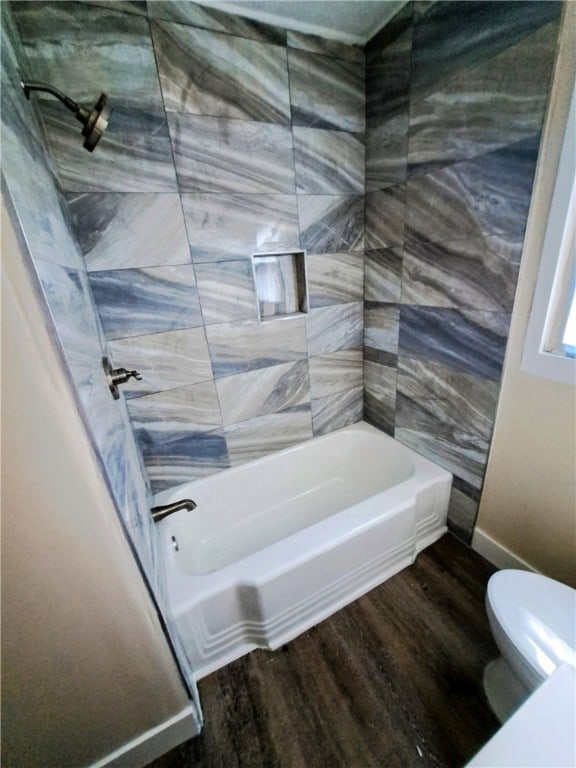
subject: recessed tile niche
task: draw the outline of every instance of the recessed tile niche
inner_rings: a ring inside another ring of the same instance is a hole
[[[278,318],[296,316],[308,311],[305,251],[296,252],[257,254],[253,255],[254,279],[259,311],[259,317],[262,322]]]

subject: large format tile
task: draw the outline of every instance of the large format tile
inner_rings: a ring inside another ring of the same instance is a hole
[[[405,181],[407,174],[408,137],[409,123],[408,110],[404,110],[393,116],[385,119],[378,118],[368,119],[366,129],[366,154],[365,183],[367,192],[376,191]]]
[[[274,366],[218,379],[216,385],[224,425],[234,424],[268,414],[294,409],[310,402],[310,391],[307,360]]]
[[[80,134],[77,125],[63,107],[55,102],[41,101],[39,105],[58,173],[63,189],[74,192],[178,192],[168,126],[164,112],[151,112],[115,105],[107,128],[94,153],[89,153],[83,148]]]
[[[289,252],[300,249],[296,195],[252,195],[183,194],[182,198],[193,263],[249,258],[252,253],[285,251]]]
[[[412,11],[410,2],[366,45],[366,113],[368,119],[390,118],[406,108],[409,96],[410,78],[410,65],[413,33],[411,21]]]
[[[434,90],[445,80],[460,75],[462,71],[494,56],[533,32],[546,23],[559,18],[562,2],[501,1],[497,2],[443,0],[434,4],[420,20],[415,29],[413,47],[411,83],[411,98],[414,102],[424,97]]]
[[[405,225],[406,184],[399,184],[380,191],[372,192],[366,195],[365,217],[366,231],[365,236],[366,248],[371,250],[386,248],[393,246],[402,245]]]
[[[312,194],[339,194],[364,193],[364,141],[361,135],[346,132],[294,126],[293,130],[296,177],[296,188],[299,193]]]
[[[402,304],[444,307],[459,307],[492,311],[512,311],[522,247],[522,238],[502,234],[467,240],[458,240],[446,243],[431,243],[409,242],[405,245],[402,272]]]
[[[412,106],[410,114],[410,131],[408,159],[410,174],[425,172],[431,168],[489,152],[540,133],[555,53],[558,24],[551,23],[494,57],[479,64]]]
[[[167,110],[203,115],[286,124],[290,122],[290,109],[286,52],[284,48],[172,23],[157,22],[152,25],[152,30],[165,106]]]
[[[221,323],[245,319],[257,320],[258,314],[252,267],[248,260],[196,264],[195,271],[202,313],[205,324]]]
[[[400,302],[402,284],[403,250],[400,246],[386,249],[365,251],[365,267],[364,300],[368,302]]]
[[[489,445],[486,440],[476,435],[455,430],[450,437],[435,434],[416,431],[397,427],[394,432],[395,439],[463,479],[476,488],[481,488]]]
[[[363,297],[364,267],[364,255],[362,251],[356,252],[309,255],[307,259],[308,303],[311,309],[324,306],[362,301]]]
[[[456,371],[472,374],[498,382],[501,374],[510,320],[510,315],[507,313],[401,306],[400,313],[399,354],[409,357],[439,363],[450,367]]]
[[[13,4],[16,20],[27,55],[32,79],[50,83],[78,102],[91,106],[102,92],[106,93],[112,106],[132,107],[159,113],[162,109],[162,101],[148,21],[137,15],[116,12],[110,9],[80,2],[18,2]],[[35,98],[52,99],[43,93]],[[69,121],[74,124],[72,116],[66,112]]]
[[[193,385],[173,389],[132,399],[127,402],[128,411],[136,429],[155,432],[159,435],[163,432],[173,434],[179,431],[210,431],[222,425],[216,389],[213,380]]]
[[[201,432],[189,430],[172,432],[168,431],[157,432],[152,430],[136,429],[136,438],[143,455],[153,494],[215,473],[228,468],[230,464],[225,437],[222,429]]]
[[[450,531],[459,539],[466,544],[470,545],[471,543],[481,495],[480,490],[476,488],[460,478],[455,476],[453,480],[448,510],[448,526]]]
[[[226,427],[225,432],[231,466],[237,466],[244,463],[284,449],[313,437],[310,405],[303,410],[285,411],[280,413],[270,414]]]
[[[399,318],[399,308],[397,304],[365,301],[364,306],[364,346],[393,354],[398,352]]]
[[[184,266],[101,271],[90,273],[90,281],[107,339],[115,339],[200,326],[202,321],[195,280],[193,265]]]
[[[360,196],[347,196],[307,195],[298,197],[298,211],[302,246],[310,253],[318,254],[360,250],[364,247],[364,198]]]
[[[286,126],[229,119],[168,113],[168,118],[180,190],[185,192],[234,193],[295,193],[294,164],[291,129]]]
[[[207,326],[206,330],[215,378],[258,369],[293,361],[304,359],[307,353],[305,316],[260,323],[256,321],[243,321]]]
[[[364,366],[364,419],[390,435],[394,435],[396,397],[396,384],[397,372],[395,367],[369,361],[365,361]]]
[[[112,341],[108,343],[115,367],[124,367],[130,370],[138,370],[142,376],[142,382],[131,379],[122,389],[125,396],[129,398],[198,383],[212,379],[212,369],[204,329],[200,327],[134,337]]]
[[[288,30],[287,37],[287,43],[288,47],[328,56],[347,61],[362,63],[365,61],[364,49],[358,45],[352,45],[314,35]]]
[[[309,312],[307,319],[308,355],[312,356],[321,355],[344,349],[356,347],[362,344],[363,334],[363,306],[361,302],[346,304],[342,304],[314,309]]]
[[[190,263],[190,254],[179,196],[175,194],[136,194],[87,193],[66,195],[75,228],[76,235],[89,271],[138,267],[177,265]]]
[[[522,237],[524,233],[531,195],[533,178],[538,150],[538,136],[531,139],[517,143],[473,159],[457,163],[443,169],[410,179],[407,186],[405,241],[412,240],[438,242],[449,241],[461,238],[471,238],[504,232]]]
[[[330,128],[354,132],[363,132],[365,125],[364,107],[365,103],[364,86],[364,64],[359,62],[348,62],[324,56],[288,48],[288,58],[293,125],[323,128]]]
[[[446,366],[408,358],[399,357],[398,369],[396,426],[418,431],[449,435],[456,431],[461,430],[479,435],[488,441],[491,437],[499,390],[499,383],[492,380],[457,372]]]
[[[286,30],[233,14],[220,11],[215,8],[199,5],[188,0],[148,0],[147,4],[149,17],[151,17],[207,29],[253,40],[286,46]]]
[[[363,387],[359,386],[354,389],[333,394],[317,399],[312,399],[312,415],[314,435],[322,435],[350,425],[362,420],[363,414]]]
[[[309,369],[311,393],[313,399],[318,400],[346,391],[352,390],[362,385],[363,373],[363,352],[362,347],[341,350],[323,355],[312,357],[308,360]]]

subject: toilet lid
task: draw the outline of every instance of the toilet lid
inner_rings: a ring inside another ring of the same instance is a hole
[[[542,575],[518,570],[504,570],[496,573],[489,580],[487,597],[496,618],[512,643],[525,659],[544,679],[565,661],[576,667],[576,590]]]

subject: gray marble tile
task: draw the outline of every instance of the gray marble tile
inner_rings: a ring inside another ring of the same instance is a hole
[[[365,360],[364,367],[364,419],[388,434],[393,435],[395,422],[396,384],[397,373],[395,367],[387,366]]]
[[[207,432],[197,432],[189,430],[180,432],[137,430],[136,436],[143,455],[153,494],[215,473],[228,468],[230,464],[225,438],[222,428]]]
[[[231,465],[236,466],[244,463],[284,449],[313,437],[311,412],[309,408],[305,410],[290,411],[262,416],[245,422],[229,426],[225,428],[226,439]]]
[[[309,356],[317,356],[344,349],[361,346],[363,337],[363,306],[361,302],[346,304],[342,304],[314,309],[309,312],[306,319]]]
[[[411,21],[412,10],[409,3],[366,45],[366,114],[368,119],[392,117],[405,109],[408,103],[410,84],[410,63],[412,50],[413,32]]]
[[[39,106],[62,187],[69,192],[177,192],[176,177],[168,128],[164,111],[156,113],[115,105],[107,129],[94,153],[87,152],[83,147],[77,125],[66,110],[54,102],[42,101]]]
[[[92,105],[103,91],[113,107],[135,108],[160,113],[162,109],[162,99],[147,19],[133,14],[121,13],[96,5],[71,2],[36,2],[18,2],[13,5],[16,20],[28,58],[31,78],[53,84],[73,99],[83,104]],[[66,117],[78,132],[72,116],[66,112]],[[53,99],[45,94],[34,98]]]
[[[89,271],[138,267],[180,265],[190,263],[190,253],[179,196],[175,194],[133,194],[97,193],[73,194],[66,195],[77,237]]]
[[[367,120],[366,133],[366,156],[365,183],[367,192],[376,191],[406,181],[407,171],[408,141],[409,120],[408,111],[404,110],[388,118],[373,118]]]
[[[364,190],[364,141],[361,135],[346,132],[294,126],[293,130],[297,192],[308,194],[362,194]]]
[[[335,253],[311,255],[307,257],[307,270],[309,307],[313,309],[319,307],[356,302],[363,300],[364,266],[364,255],[363,251],[346,253]]]
[[[398,355],[395,353],[382,350],[369,346],[364,346],[363,350],[364,354],[364,362],[372,362],[389,367],[396,368],[398,363]]]
[[[342,350],[310,358],[308,362],[310,379],[311,395],[314,400],[323,399],[339,393],[355,389],[362,386],[363,376],[363,351],[361,347]]]
[[[510,315],[506,313],[402,306],[400,320],[399,353],[405,356],[449,366],[454,370],[493,380],[498,382],[501,374],[510,320]]]
[[[71,232],[63,202],[57,191],[41,140],[38,128],[19,84],[21,75],[16,60],[17,53],[8,34],[17,42],[17,32],[13,29],[8,5],[4,3],[2,9],[1,80],[2,166],[3,177],[17,217],[32,256],[56,263],[71,269],[83,269],[83,264],[80,251]]]
[[[286,52],[285,48],[182,25],[163,22],[152,23],[152,32],[166,110],[202,115],[285,124],[290,123],[290,108]]]
[[[517,143],[473,159],[457,163],[443,169],[410,179],[407,185],[406,220],[405,240],[441,242],[505,232],[523,237],[527,217],[538,150],[538,137]]]
[[[480,491],[472,486],[468,483],[455,476],[453,480],[448,510],[448,529],[459,539],[470,546],[472,538],[480,500]]]
[[[383,190],[367,194],[365,210],[366,222],[366,232],[365,236],[366,248],[372,250],[386,248],[403,244],[405,222],[406,184],[399,184]]]
[[[193,431],[198,432],[214,430],[222,424],[216,388],[213,380],[174,389],[131,399],[127,403],[128,412],[136,430],[140,432],[144,430],[160,434]]]
[[[363,133],[365,126],[364,64],[357,62],[349,62],[288,48],[288,58],[293,125],[323,128],[330,128]]]
[[[398,305],[376,302],[364,301],[364,346],[395,354],[398,350],[399,323],[400,311]]]
[[[249,195],[183,194],[182,198],[193,263],[249,258],[252,253],[284,251],[288,252],[300,249],[296,195]]]
[[[400,302],[402,283],[403,249],[399,247],[386,249],[366,251],[365,256],[365,268],[364,299],[368,302]]]
[[[81,2],[103,7],[112,10],[135,14],[143,16],[147,16],[146,0],[80,0]]]
[[[446,366],[423,361],[400,357],[398,367],[396,426],[422,432],[431,432],[452,438],[453,434],[462,431],[478,435],[489,441],[492,433],[499,391],[499,383],[488,379],[457,372]]]
[[[489,445],[485,440],[475,435],[468,434],[462,431],[454,435],[452,439],[442,436],[400,428],[396,428],[394,434],[395,439],[437,464],[459,476],[476,488],[481,488]]]
[[[502,234],[467,240],[459,240],[446,243],[407,243],[404,252],[402,279],[402,304],[409,304],[442,307],[458,307],[491,311],[512,311],[517,278],[522,250],[522,238]]]
[[[554,57],[558,27],[556,23],[551,23],[494,57],[479,64],[412,106],[410,114],[410,129],[408,161],[411,175],[426,172],[432,168],[492,151],[498,148],[540,134]]]
[[[108,345],[115,367],[124,367],[130,370],[138,370],[142,376],[142,381],[131,380],[121,388],[126,397],[130,398],[199,383],[213,378],[211,363],[204,329],[200,327],[134,337],[112,341]]]
[[[350,425],[362,420],[363,416],[363,387],[361,386],[353,389],[312,400],[312,415],[314,435],[322,435]]]
[[[467,69],[494,56],[536,30],[544,24],[559,18],[562,3],[556,2],[505,1],[488,3],[476,1],[436,2],[419,20],[414,32],[411,84],[411,97],[413,101],[421,99],[437,88],[447,79],[457,76]]]
[[[250,262],[246,260],[199,264],[195,266],[195,271],[201,308],[205,324],[221,323],[245,319],[251,319],[256,320],[258,316],[256,296],[252,268]]]
[[[295,177],[291,128],[286,126],[229,119],[167,113],[180,189],[184,192],[235,193],[295,193]]]
[[[220,11],[215,8],[199,5],[188,0],[148,0],[148,13],[150,17],[180,23],[259,41],[286,46],[286,30],[233,14]]]
[[[206,330],[215,378],[217,378],[303,359],[307,356],[305,317],[301,316],[261,323],[257,321],[243,321],[207,326]]]
[[[216,384],[224,426],[234,424],[272,413],[301,408],[310,403],[310,389],[307,360],[274,366],[218,379]]]
[[[288,29],[287,38],[287,43],[288,47],[332,57],[346,61],[362,63],[365,61],[364,49],[358,45],[352,45],[314,35],[306,34]]]
[[[360,250],[364,247],[364,198],[360,196],[325,196],[308,195],[298,197],[298,212],[302,247],[306,249],[308,253],[315,253],[319,254]]]
[[[192,264],[185,266],[101,271],[90,273],[90,281],[104,330],[108,339],[115,339],[194,327],[203,325]]]

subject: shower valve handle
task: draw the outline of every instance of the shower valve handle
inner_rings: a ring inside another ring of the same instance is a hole
[[[114,399],[119,399],[118,385],[127,383],[131,377],[141,382],[142,376],[138,371],[134,370],[130,371],[122,367],[113,369],[108,359],[107,358],[103,358],[102,362],[106,377],[107,382]]]

